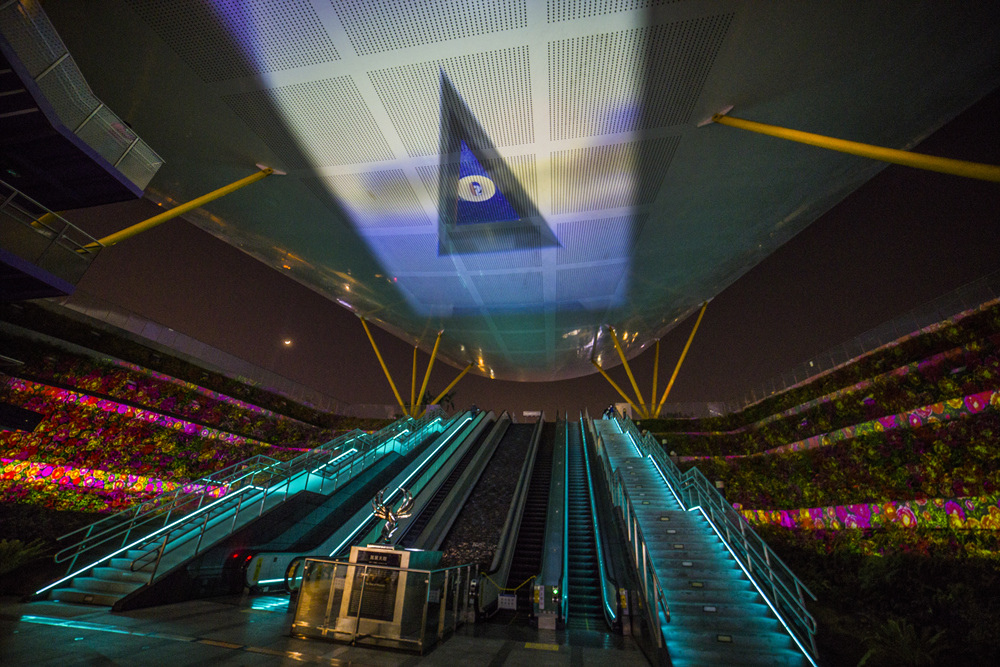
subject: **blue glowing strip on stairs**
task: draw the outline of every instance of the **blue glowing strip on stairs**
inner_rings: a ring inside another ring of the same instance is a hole
[[[360,532],[363,527],[374,517],[374,513],[372,513],[358,524],[358,525],[342,543],[329,554],[330,558],[334,556]],[[445,438],[443,442],[424,460],[424,466],[433,459],[435,454],[451,440],[472,417],[467,415],[451,434]],[[390,501],[409,480],[425,467],[421,465],[410,474],[384,501]]]
[[[666,485],[677,501],[681,508],[684,508],[684,504],[673,487],[667,479],[664,473],[653,456],[650,454],[646,456],[652,463]]]
[[[132,547],[144,542],[168,529],[197,515],[226,500],[233,498],[249,489],[249,487],[245,487],[237,491],[230,493],[207,505],[129,544],[109,554],[102,557],[88,565],[60,579],[37,591],[35,595],[40,594],[77,575],[86,571],[100,563],[110,559],[121,553],[125,552]]]
[[[811,655],[802,644],[774,605],[745,567],[715,525],[708,516],[700,505],[688,509],[688,511],[693,511],[697,510],[701,512],[707,522],[712,528],[721,541],[745,575],[767,604],[793,641],[813,667],[819,667]]]

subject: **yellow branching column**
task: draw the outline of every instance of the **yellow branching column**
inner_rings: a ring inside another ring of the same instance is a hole
[[[396,399],[402,410],[403,414],[412,415],[402,400],[390,373],[376,344],[365,319],[359,317],[382,369],[391,387]]]
[[[618,353],[636,396],[639,407],[637,411],[642,418],[649,417],[647,407],[627,360],[622,347],[618,339],[616,331],[613,327],[608,327],[611,334],[614,345]],[[654,395],[651,400],[656,400]],[[632,409],[636,409],[634,404]]]
[[[703,305],[695,324],[689,336],[662,397],[652,414],[652,418],[658,418],[675,381],[678,375],[679,371],[689,349],[707,308],[708,302],[705,302]],[[656,400],[654,395],[653,400]]]

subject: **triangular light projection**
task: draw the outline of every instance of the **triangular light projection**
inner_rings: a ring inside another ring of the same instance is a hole
[[[443,255],[506,252],[560,245],[534,203],[492,143],[443,70],[441,74],[441,115],[439,195],[439,253]]]

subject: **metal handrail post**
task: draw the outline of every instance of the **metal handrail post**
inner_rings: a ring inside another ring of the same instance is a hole
[[[419,638],[420,649],[422,653],[426,633],[427,617],[428,613],[430,586],[431,584],[431,574],[428,572],[425,576],[425,601],[423,607],[420,633]]]

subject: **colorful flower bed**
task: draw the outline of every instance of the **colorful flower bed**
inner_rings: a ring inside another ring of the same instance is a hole
[[[646,420],[642,426],[654,432],[701,432],[706,433],[729,432],[793,410],[818,398],[829,395],[918,362],[935,383],[947,375],[948,360],[936,356],[959,347],[971,350],[973,357],[969,367],[979,365],[975,357],[981,353],[977,346],[989,353],[997,347],[996,336],[1000,331],[1000,300],[996,300],[923,329],[806,380],[782,392],[733,414],[703,419],[677,419],[654,422]],[[987,388],[962,390],[967,377],[952,378],[955,386],[945,383],[940,389],[942,393],[922,402],[927,403]],[[929,360],[938,358],[941,371],[935,371]],[[885,411],[892,412],[920,403]]]
[[[206,487],[202,484],[164,480],[158,478],[91,468],[80,468],[43,462],[33,462],[0,458],[0,480],[22,482],[40,482],[89,491],[121,491],[134,496],[139,495],[154,496],[181,488],[185,493],[205,493],[213,497],[219,497],[225,494],[227,488],[215,485]]]
[[[744,454],[730,454],[722,455],[727,459],[776,454],[819,448],[863,435],[897,429],[917,428],[932,423],[967,417],[981,412],[987,409],[1000,410],[1000,390],[989,390],[971,395],[925,406],[903,413],[892,415],[850,426],[802,440],[763,451]],[[698,456],[681,456],[680,460],[685,462],[701,460],[714,457],[707,454]]]
[[[755,524],[775,524],[787,528],[812,530],[819,529],[837,530],[844,529],[864,529],[894,527],[912,528],[1000,530],[1000,496],[921,499],[907,501],[889,501],[881,503],[863,503],[788,510],[744,509],[738,504],[733,505],[749,522]]]
[[[824,447],[782,454],[728,459],[714,458],[698,462],[698,467],[709,479],[723,481],[725,495],[730,502],[757,509],[779,509],[912,500],[940,497],[990,496],[1000,490],[1000,449],[996,445],[996,434],[1000,432],[1000,411],[990,410],[959,420],[930,423],[919,428],[868,433]]]
[[[289,418],[161,373],[146,371],[135,365],[125,362],[98,363],[88,359],[66,354],[48,354],[23,369],[23,373],[34,378],[78,389],[87,394],[104,396],[133,405],[145,406],[158,412],[178,416],[206,425],[211,425],[222,431],[241,434],[246,437],[282,444],[314,446],[331,439],[329,431]]]
[[[16,405],[43,413],[45,417],[33,432],[0,432],[0,456],[12,460],[72,469],[110,471],[117,476],[155,479],[162,483],[181,484],[260,453],[286,461],[300,453],[296,450],[279,448],[238,436],[231,437],[152,412],[18,379],[11,379],[0,389],[0,398]]]

